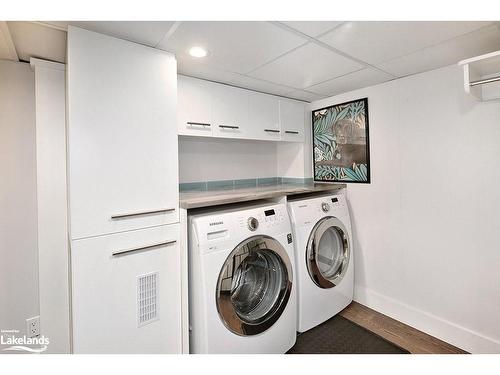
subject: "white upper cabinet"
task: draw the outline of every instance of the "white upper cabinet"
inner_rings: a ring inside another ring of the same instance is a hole
[[[246,90],[242,90],[237,88],[225,85],[212,84],[212,111],[213,135],[217,137],[228,138],[249,138],[250,136],[248,125],[248,94]]]
[[[282,99],[280,99],[279,103],[281,134],[281,139],[285,141],[291,141],[302,142],[304,141],[305,121],[305,107],[304,103],[297,101]]]
[[[254,139],[267,140],[281,140],[281,134],[279,116],[279,101],[277,97],[270,95],[263,94],[255,92],[250,92],[249,97],[249,118],[248,118],[252,133]]]
[[[178,134],[182,135],[211,136],[213,127],[212,120],[212,94],[213,87],[210,82],[179,75],[178,78]]]
[[[176,60],[171,54],[151,48],[74,27],[68,27],[68,84],[67,88],[68,112],[69,185],[71,238],[75,239],[178,222],[178,166],[176,114],[177,90]]]
[[[209,136],[224,138],[238,138],[260,140],[281,141],[304,142],[304,112],[305,108],[304,103],[271,95],[179,75],[178,80],[178,135]]]

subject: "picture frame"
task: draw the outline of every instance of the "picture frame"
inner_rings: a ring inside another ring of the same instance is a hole
[[[370,167],[369,128],[368,97],[363,98],[332,105],[318,109],[312,111],[312,138],[313,176],[314,182],[327,183],[364,183],[368,184],[371,182]]]

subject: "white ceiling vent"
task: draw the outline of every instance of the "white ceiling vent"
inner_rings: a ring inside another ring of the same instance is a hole
[[[137,277],[137,299],[138,325],[139,327],[152,322],[158,319],[158,272],[141,275]]]

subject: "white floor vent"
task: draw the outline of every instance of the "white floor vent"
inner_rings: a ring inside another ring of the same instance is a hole
[[[137,289],[138,325],[139,327],[152,322],[158,319],[158,272],[141,275],[137,277]]]

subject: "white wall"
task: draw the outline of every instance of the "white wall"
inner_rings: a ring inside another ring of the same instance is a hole
[[[179,139],[179,179],[180,183],[216,180],[237,179],[264,177],[277,177],[277,143],[269,141],[257,141],[192,137],[181,137]]]
[[[38,250],[39,302],[41,334],[50,339],[50,344],[46,353],[70,353],[70,343],[69,262],[67,219],[66,137],[65,98],[65,65],[32,58],[30,63],[35,71],[36,147],[37,171],[37,182]]]
[[[34,77],[29,64],[12,62],[0,60],[0,329],[18,329],[22,335],[26,332],[26,318],[38,315],[38,271],[36,213],[36,173]]]
[[[349,185],[348,191],[355,234],[356,300],[379,311],[469,351],[479,353],[500,352],[500,247],[497,234],[500,223],[500,168],[500,102],[480,103],[464,94],[461,68],[452,66],[325,99],[311,104],[312,109],[367,96],[369,100],[369,117],[372,184],[368,185]]]

